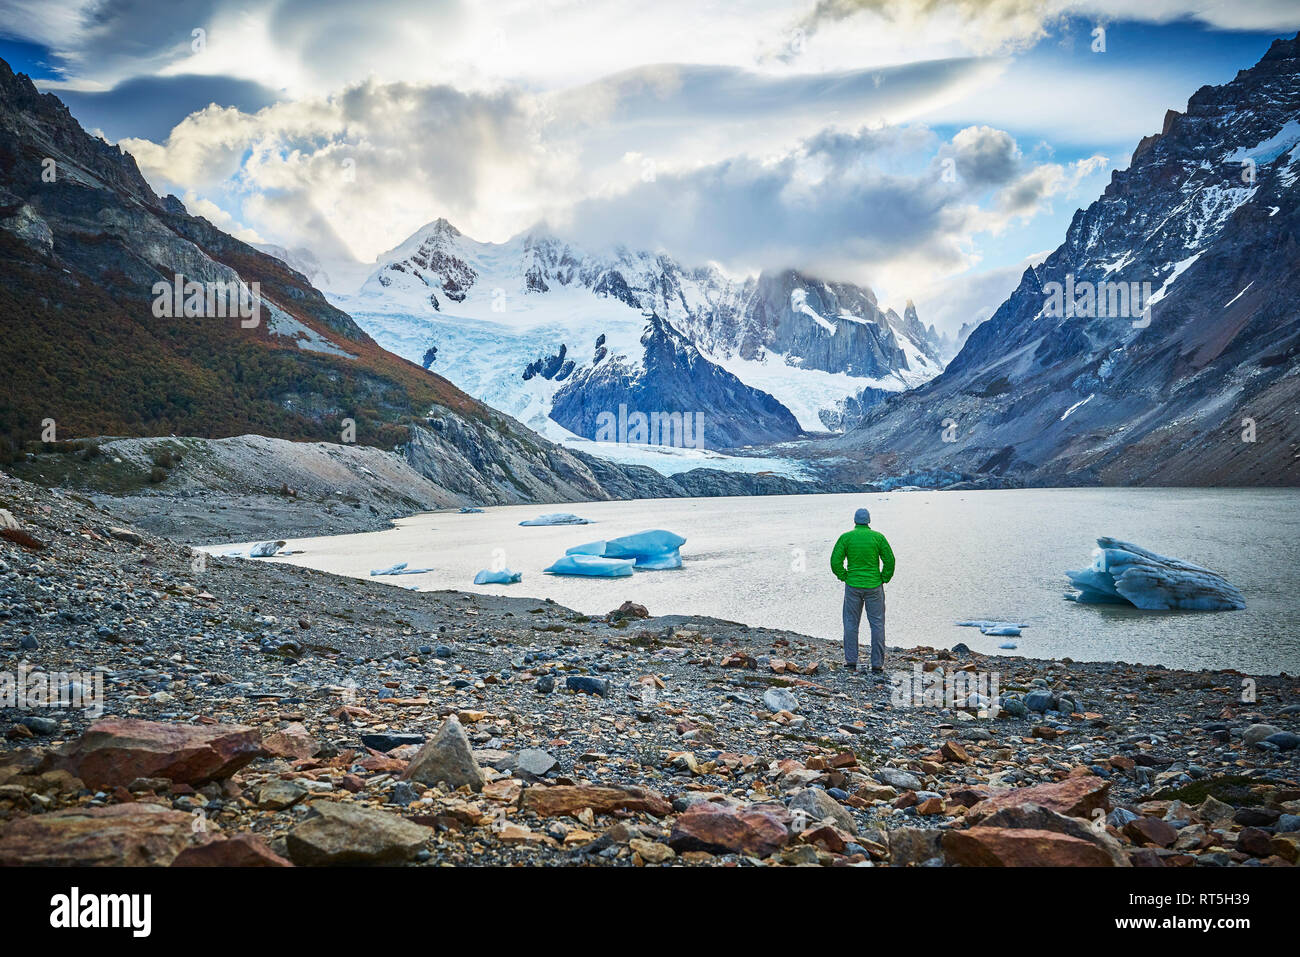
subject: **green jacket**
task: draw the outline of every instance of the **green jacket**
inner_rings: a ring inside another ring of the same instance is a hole
[[[873,588],[891,580],[895,569],[895,557],[884,535],[863,524],[841,535],[834,546],[830,561],[832,571],[837,578],[851,586],[859,588]],[[844,564],[847,557],[847,570]]]

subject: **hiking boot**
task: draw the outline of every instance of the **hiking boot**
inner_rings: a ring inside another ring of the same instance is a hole
[[[849,662],[845,664],[845,668],[850,671],[856,671],[857,667],[856,662]]]

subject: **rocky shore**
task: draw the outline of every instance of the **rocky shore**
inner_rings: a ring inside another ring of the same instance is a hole
[[[597,619],[539,600],[427,592],[249,560],[213,559],[131,526],[88,498],[0,478],[0,694],[26,698],[0,704],[0,864],[300,865],[869,865],[1292,866],[1300,855],[1300,759],[1296,678],[977,655],[966,649],[890,649],[887,669],[931,690],[966,675],[978,690],[955,701],[899,694],[899,685],[840,668],[837,648],[804,636],[703,618],[651,617],[636,602],[635,579],[616,585],[620,607]],[[95,672],[103,674],[103,714],[43,705],[31,695],[68,673],[77,692],[93,691]]]

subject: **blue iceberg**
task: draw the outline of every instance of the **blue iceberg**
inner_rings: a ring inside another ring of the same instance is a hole
[[[1089,568],[1065,573],[1078,594],[1066,594],[1067,599],[1084,603],[1110,603],[1129,604],[1145,610],[1241,610],[1247,606],[1243,594],[1219,574],[1197,565],[1164,556],[1132,544],[1107,537],[1097,539],[1098,549]]]
[[[533,519],[521,521],[519,526],[581,525],[591,524],[591,521],[571,513],[548,513]]]
[[[679,549],[686,539],[674,533],[664,530],[649,530],[605,541],[597,541],[575,546],[566,550],[566,555],[584,555],[618,559],[631,559],[637,569],[648,570],[673,569],[683,567]]]
[[[958,626],[979,628],[982,634],[992,636],[1020,636],[1022,628],[1027,626],[1021,623],[1007,621],[981,620],[967,620],[956,622]]]
[[[484,569],[477,573],[473,580],[475,585],[492,584],[512,584],[521,581],[522,573],[512,571],[508,569],[496,570]]]
[[[459,510],[459,514],[482,514],[484,509],[471,506],[462,506]]]
[[[427,573],[434,569],[428,568],[408,568],[406,562],[402,562],[385,568],[372,570],[370,572],[371,577],[419,574]]]
[[[253,558],[274,556],[278,552],[286,545],[286,541],[269,541],[256,544],[251,549],[248,556]]]
[[[635,563],[631,560],[608,558],[593,555],[573,554],[562,557],[544,571],[551,574],[593,577],[628,577],[632,575]]]

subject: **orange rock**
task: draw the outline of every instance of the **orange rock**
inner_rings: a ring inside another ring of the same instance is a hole
[[[940,752],[943,761],[948,762],[970,763],[971,759],[967,753],[961,745],[953,741],[949,740],[944,742],[940,748]]]
[[[787,827],[776,815],[762,811],[735,809],[702,802],[694,805],[676,819],[668,842],[670,847],[680,854],[695,851],[705,851],[713,853],[738,853],[759,857],[768,857],[784,846],[788,838]]]
[[[989,797],[970,808],[967,818],[976,822],[1005,807],[1012,807],[1033,803],[1067,816],[1091,818],[1093,810],[1109,811],[1108,793],[1111,783],[1094,775],[1033,786],[996,791]]]
[[[193,841],[192,818],[190,814],[143,802],[90,808],[74,808],[26,817],[8,824],[0,834],[0,866],[166,866]]]
[[[107,718],[93,724],[58,763],[83,780],[92,789],[110,790],[116,786],[124,786],[139,778],[161,777],[196,785],[227,778],[256,758],[264,755],[259,734],[254,728],[237,725],[216,725],[206,726],[157,722],[135,719]]]
[[[947,863],[968,866],[1023,867],[1075,866],[1104,867],[1114,866],[1114,862],[1105,850],[1090,842],[1064,834],[1036,829],[973,827],[966,830],[955,830],[944,832],[942,845]]]
[[[606,814],[618,811],[644,812],[660,818],[671,813],[671,805],[656,791],[637,787],[574,785],[530,786],[523,793],[523,808],[544,817],[564,815],[574,816],[583,809]]]
[[[228,839],[219,839],[182,850],[172,861],[171,867],[292,867],[292,863],[272,851],[261,836],[252,834],[237,834]]]

